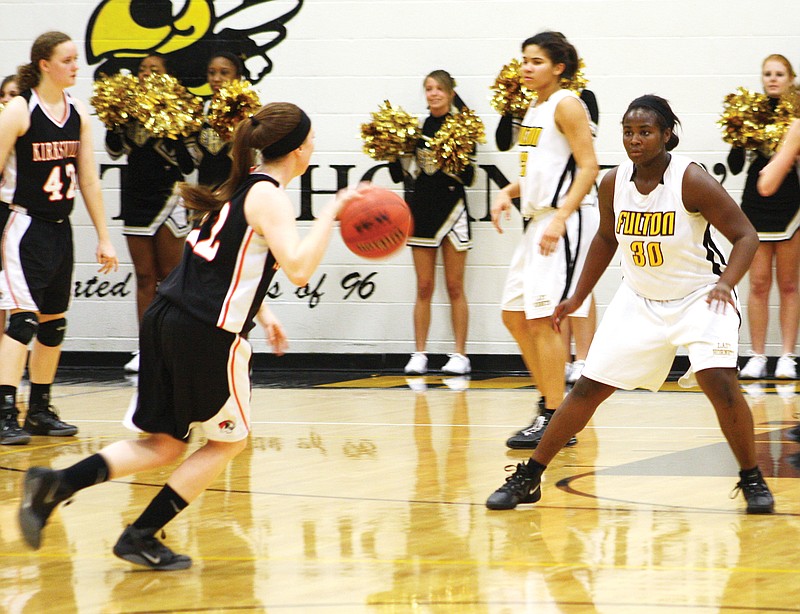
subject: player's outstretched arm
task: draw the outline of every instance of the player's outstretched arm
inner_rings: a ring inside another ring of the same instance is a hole
[[[773,195],[781,185],[790,171],[794,168],[800,155],[800,120],[795,119],[791,125],[779,147],[777,152],[766,166],[761,170],[757,183],[758,192],[765,197]]]

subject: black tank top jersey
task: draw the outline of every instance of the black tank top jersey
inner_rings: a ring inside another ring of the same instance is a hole
[[[244,211],[244,202],[249,191],[257,182],[266,181],[279,185],[272,177],[262,174],[250,174],[232,197],[220,210],[209,215],[188,237],[181,262],[158,287],[158,293],[178,305],[197,319],[233,333],[245,333],[254,327],[253,320],[261,305],[278,266],[265,240],[248,225]]]
[[[8,159],[4,173],[5,184],[0,189],[0,200],[24,207],[32,217],[59,222],[68,218],[73,208],[77,182],[77,161],[80,144],[81,118],[72,98],[65,92],[65,117],[57,119],[50,116],[41,104],[35,91],[27,90],[20,95],[27,101],[30,115],[30,126],[26,133],[17,139],[13,153]]]

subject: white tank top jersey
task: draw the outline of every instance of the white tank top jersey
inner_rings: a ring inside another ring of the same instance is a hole
[[[682,198],[682,184],[685,171],[693,161],[687,157],[672,155],[661,182],[650,194],[644,195],[638,191],[632,179],[634,167],[630,159],[617,167],[613,205],[616,236],[622,256],[622,269],[624,281],[640,296],[653,300],[671,300],[680,299],[703,287],[716,283],[726,266],[725,257],[713,240],[714,231],[708,221],[699,213],[691,213],[686,210]]]
[[[587,117],[591,123],[588,110],[575,91],[561,89],[555,92],[544,102],[529,107],[522,121],[518,138],[518,146],[520,158],[520,194],[522,215],[530,218],[538,211],[561,206],[572,181],[576,169],[568,141],[555,123],[555,113],[558,103],[568,97],[573,97],[579,100],[586,111]],[[590,193],[583,199],[582,204],[593,204],[594,196]]]

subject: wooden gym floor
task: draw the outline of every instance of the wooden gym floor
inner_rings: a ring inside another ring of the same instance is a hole
[[[0,448],[0,611],[10,613],[258,612],[335,613],[753,613],[800,611],[800,445],[786,436],[798,422],[797,384],[768,381],[744,385],[755,417],[759,462],[778,501],[774,516],[745,516],[743,497],[729,498],[738,471],[704,395],[667,384],[661,393],[619,392],[602,406],[573,449],[565,449],[547,471],[541,503],[501,513],[484,508],[485,498],[504,481],[506,466],[522,461],[528,454],[505,449],[505,437],[531,420],[538,393],[521,377],[455,379],[372,376],[315,377],[308,385],[300,376],[255,378],[252,443],[210,490],[166,527],[166,544],[194,559],[191,570],[159,573],[135,567],[112,556],[111,549],[124,526],[133,520],[166,480],[169,470],[139,474],[83,491],[51,517],[40,551],[29,551],[19,537],[16,520],[22,474],[30,465],[65,467],[117,439],[132,436],[119,424],[135,388],[117,372],[87,380],[80,371],[60,376],[54,401],[64,419],[81,427],[77,438],[36,438],[27,446]]]

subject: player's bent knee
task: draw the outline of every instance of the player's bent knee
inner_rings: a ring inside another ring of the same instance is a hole
[[[62,344],[65,335],[66,327],[66,318],[57,318],[59,319],[48,320],[40,323],[38,328],[37,339],[42,345],[49,347],[57,347]]]
[[[27,346],[36,334],[39,326],[37,314],[33,312],[18,312],[12,314],[9,318],[9,323],[6,332],[7,335],[16,341]]]

